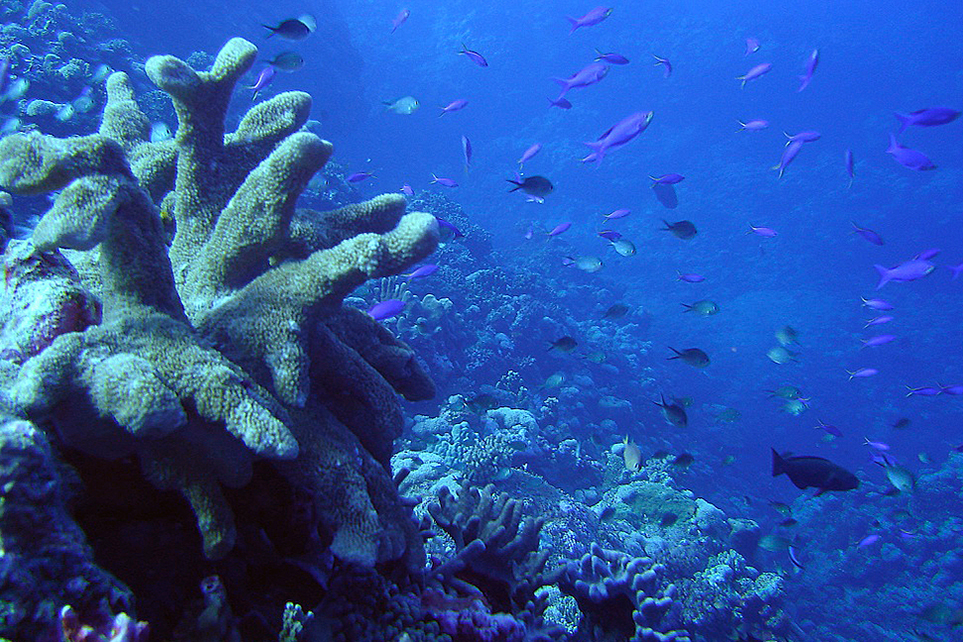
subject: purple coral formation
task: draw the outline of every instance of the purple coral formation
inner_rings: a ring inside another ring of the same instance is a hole
[[[677,593],[675,586],[671,584],[664,586],[661,577],[664,567],[647,557],[633,557],[617,551],[607,550],[595,544],[580,560],[568,562],[561,571],[558,580],[559,589],[575,598],[582,613],[579,629],[587,634],[589,639],[609,639],[612,635],[635,642],[687,642],[689,638],[685,631],[673,629],[673,621],[677,615],[673,610]]]

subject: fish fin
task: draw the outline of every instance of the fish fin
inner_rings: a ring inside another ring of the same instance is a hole
[[[266,39],[272,37],[276,32],[276,28],[263,24],[262,25],[263,27],[268,29],[271,31],[265,37]]]
[[[581,159],[581,162],[591,162],[600,163],[604,156],[604,148],[601,142],[597,141],[593,142],[582,143],[591,148],[593,151],[585,157]]]
[[[772,476],[774,477],[786,472],[785,467],[785,461],[774,448],[771,448],[772,458]]]
[[[504,179],[508,182],[512,183],[515,187],[509,190],[509,193],[516,191],[522,187],[522,184],[511,179]]]
[[[908,126],[911,116],[906,114],[898,113],[894,113],[894,115],[900,123],[900,127],[897,133],[899,134],[903,133]]]
[[[564,16],[566,20],[568,20],[571,24],[571,28],[570,35],[576,31],[581,25],[578,19],[568,16]]]
[[[889,269],[879,264],[875,264],[874,267],[877,271],[879,273],[880,279],[876,287],[876,291],[880,289],[887,283],[891,280],[890,271]]]

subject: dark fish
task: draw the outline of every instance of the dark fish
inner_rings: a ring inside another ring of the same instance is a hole
[[[557,350],[560,352],[567,353],[573,351],[578,345],[575,339],[566,335],[551,343],[549,350]]]
[[[710,364],[710,359],[706,353],[700,349],[696,348],[691,348],[679,351],[671,347],[668,348],[675,353],[675,356],[669,357],[667,360],[679,359],[691,366],[700,368],[705,367]]]
[[[671,224],[664,220],[663,221],[666,227],[660,229],[664,231],[669,231],[679,239],[688,240],[696,236],[697,231],[693,223],[687,220],[679,221]]]
[[[508,191],[513,192],[519,189],[528,194],[536,197],[543,198],[552,192],[554,188],[553,184],[545,177],[536,175],[527,177],[520,182],[510,179],[505,179],[509,182],[516,186]]]
[[[608,319],[621,318],[629,311],[629,307],[620,303],[616,303],[609,307],[602,316],[602,319]]]
[[[483,414],[489,410],[496,407],[498,404],[497,400],[491,395],[487,394],[481,394],[466,402],[465,403],[469,410],[476,414]]]
[[[284,20],[275,27],[267,25],[261,25],[271,31],[267,36],[267,39],[274,35],[290,40],[303,40],[315,30],[317,26],[316,21],[311,15],[304,15],[296,19],[292,19]]]
[[[770,500],[768,505],[781,514],[788,517],[791,513],[791,507],[785,503],[776,501]]]
[[[660,395],[662,402],[653,402],[661,408],[664,418],[671,424],[680,428],[687,428],[687,416],[683,407],[675,403],[666,403],[664,395]]]
[[[790,517],[779,522],[777,526],[784,527],[791,527],[797,525],[798,521],[795,519]]]
[[[660,521],[660,525],[663,527],[670,527],[675,524],[678,520],[678,515],[670,512],[666,512]]]
[[[904,417],[897,420],[897,421],[892,424],[892,428],[897,429],[904,429],[909,427],[912,421],[908,418]]]
[[[677,195],[672,184],[654,183],[652,186],[653,191],[661,204],[668,209],[675,209],[679,203]]]
[[[802,489],[813,487],[818,489],[817,496],[827,491],[833,490],[840,491],[852,490],[859,487],[859,480],[852,473],[824,458],[812,456],[799,456],[783,457],[772,448],[772,477],[785,473],[797,488]]]
[[[683,453],[673,458],[672,465],[684,468],[686,468],[691,465],[694,461],[693,455],[687,453]]]

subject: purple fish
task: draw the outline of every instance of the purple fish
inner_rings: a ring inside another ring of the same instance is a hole
[[[896,161],[905,167],[918,171],[923,171],[936,169],[936,167],[928,157],[921,152],[902,146],[898,143],[894,134],[890,133],[890,144],[886,152],[892,155]]]
[[[821,429],[830,434],[836,437],[842,437],[843,435],[841,431],[837,427],[833,425],[825,423],[818,419],[818,425],[814,428]]]
[[[868,438],[864,437],[864,445],[867,445],[877,451],[889,451],[891,447],[887,444],[882,442],[870,441]]]
[[[568,91],[574,88],[585,87],[600,82],[608,73],[609,67],[604,64],[597,62],[593,62],[582,69],[568,79],[556,78],[552,79],[561,86],[561,92],[559,96],[556,100],[563,98]]]
[[[746,45],[745,56],[749,56],[750,54],[754,53],[760,49],[760,43],[756,38],[748,37],[746,40]]]
[[[558,107],[562,109],[572,109],[572,103],[564,98],[559,98],[555,100],[548,98],[550,106]]]
[[[946,394],[954,396],[959,396],[963,395],[963,384],[957,384],[946,386],[942,384],[938,384],[940,388],[942,394]]]
[[[684,273],[678,272],[677,280],[683,281],[689,283],[699,283],[704,281],[705,277],[701,275],[693,273]]]
[[[435,217],[439,227],[440,235],[443,241],[456,239],[465,237],[465,235],[452,223],[446,220],[436,217]]]
[[[876,287],[877,290],[881,288],[887,283],[891,281],[900,282],[907,282],[920,279],[931,273],[935,267],[932,263],[926,260],[916,259],[905,262],[892,268],[887,268],[878,264],[874,265],[880,277],[880,279]]]
[[[799,78],[801,82],[800,86],[797,90],[797,93],[801,92],[807,88],[818,65],[819,59],[818,49],[814,49],[810,55],[809,59],[807,61],[804,73]]]
[[[438,117],[440,117],[448,113],[458,111],[464,108],[469,102],[465,99],[458,99],[453,101],[446,106],[441,108],[442,110]]]
[[[559,224],[549,232],[547,234],[548,237],[553,237],[561,234],[568,230],[572,226],[572,222],[565,222]]]
[[[741,87],[744,87],[746,83],[758,78],[770,71],[772,67],[772,63],[762,63],[752,68],[742,76],[736,78],[742,81]]]
[[[804,144],[804,141],[791,141],[784,150],[779,163],[771,169],[779,171],[778,178],[781,178],[789,164],[791,163],[798,154]]]
[[[427,277],[433,274],[437,271],[439,266],[435,264],[427,264],[417,268],[408,274],[404,275],[409,281],[414,279]]]
[[[759,236],[766,238],[773,238],[777,236],[777,232],[773,229],[768,227],[759,227],[749,224],[750,229],[746,234],[751,234],[753,233]]]
[[[597,62],[604,62],[610,64],[624,65],[629,63],[630,61],[622,55],[615,53],[603,53],[596,48],[597,56],[594,60]]]
[[[350,174],[345,180],[350,183],[357,183],[366,180],[375,176],[373,173],[366,171],[361,171]]]
[[[517,161],[520,168],[526,162],[538,154],[542,147],[541,143],[535,143],[525,150],[525,151]]]
[[[276,68],[270,65],[261,70],[254,85],[248,88],[253,90],[252,100],[256,100],[259,93],[270,84],[277,74]]]
[[[873,326],[885,324],[891,322],[895,317],[888,315],[881,315],[870,320],[864,325],[864,329]]]
[[[405,302],[398,299],[388,299],[378,303],[368,310],[368,314],[373,317],[376,321],[380,321],[386,319],[396,316],[405,308]]]
[[[850,180],[848,188],[850,188],[852,184],[854,177],[854,158],[853,153],[851,149],[846,149],[844,153],[844,165],[848,176]]]
[[[916,111],[909,114],[897,113],[894,114],[900,123],[900,128],[898,133],[902,133],[908,126],[931,127],[946,124],[955,120],[960,116],[961,112],[947,107],[936,107]]]
[[[955,266],[946,266],[953,274],[950,280],[956,280],[956,278],[960,276],[961,273],[963,273],[963,263]]]
[[[857,548],[864,548],[876,543],[880,538],[880,536],[876,534],[872,534],[865,537],[856,544]]]
[[[622,236],[622,234],[616,231],[612,230],[603,230],[596,233],[601,237],[611,242],[619,240]]]
[[[737,120],[742,128],[736,132],[746,131],[755,132],[768,128],[770,123],[766,120],[757,119],[755,120],[750,120],[745,122]]]
[[[431,182],[432,184],[436,183],[440,185],[445,187],[452,188],[458,187],[458,183],[452,179],[444,177],[438,177],[433,173]]]
[[[673,70],[672,64],[668,59],[660,57],[654,54],[653,55],[656,61],[655,66],[663,66],[663,70],[664,78],[669,78]]]
[[[893,310],[894,306],[885,300],[879,299],[869,299],[861,298],[864,306],[881,311],[886,311]]]
[[[467,136],[463,135],[462,134],[461,139],[464,159],[465,161],[465,168],[467,172],[471,163],[473,152],[472,146],[470,141]]]
[[[477,52],[469,49],[462,42],[462,49],[459,53],[459,55],[464,55],[470,60],[481,67],[488,67],[488,64],[485,58]]]
[[[938,248],[931,248],[921,252],[914,256],[914,259],[919,260],[929,260],[933,258],[938,255],[942,250]]]
[[[928,386],[915,387],[906,386],[908,390],[907,397],[916,396],[938,396],[943,391],[939,388]]]
[[[600,163],[608,151],[613,150],[629,142],[645,130],[653,118],[653,111],[637,112],[627,117],[602,134],[596,142],[584,143],[593,150],[590,154],[580,160],[582,162],[593,162]]]
[[[811,142],[821,139],[821,133],[814,131],[804,131],[793,135],[784,132],[784,134],[788,139],[786,144],[787,146],[795,141],[807,142]]]
[[[655,182],[654,183],[666,185],[671,185],[676,184],[684,180],[685,176],[675,173],[668,173],[670,174],[665,174],[659,177],[651,176],[648,177]]]
[[[409,18],[410,14],[410,10],[406,8],[401,10],[397,16],[392,20],[392,28],[391,33],[394,33],[396,29],[400,26]]]
[[[869,242],[879,246],[885,245],[883,240],[875,231],[865,228],[860,228],[855,222],[851,222],[853,228],[853,232],[857,234]]]
[[[866,339],[861,340],[862,342],[862,347],[873,347],[886,344],[896,339],[895,335],[887,334],[883,334],[881,335],[875,335]]]
[[[570,34],[582,27],[587,27],[597,25],[610,15],[613,9],[599,6],[592,9],[580,18],[573,18],[569,16],[564,16],[571,23],[571,29]]]
[[[411,197],[415,195],[412,188],[409,183],[404,183],[402,187],[400,188],[400,192],[407,196]]]
[[[854,378],[865,378],[876,375],[880,372],[874,368],[860,368],[855,371],[846,371],[849,376],[849,380],[852,380]]]
[[[608,220],[613,220],[622,218],[627,217],[630,213],[630,209],[621,208],[623,209],[618,209],[604,216]]]

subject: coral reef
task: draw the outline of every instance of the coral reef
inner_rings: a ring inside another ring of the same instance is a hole
[[[76,480],[63,478],[71,472],[58,463],[45,432],[30,422],[4,417],[0,429],[0,530],[2,537],[0,556],[0,628],[5,636],[17,631],[16,639],[42,640],[58,617],[62,606],[69,603],[84,615],[84,622],[96,628],[110,628],[111,613],[132,610],[133,597],[127,588],[95,563],[93,553],[83,533],[68,513],[69,489],[77,487]]]
[[[99,133],[62,140],[33,133],[10,136],[0,141],[0,185],[17,195],[59,191],[21,256],[42,256],[51,263],[66,263],[57,250],[70,248],[84,286],[103,303],[102,324],[61,324],[38,353],[26,359],[5,396],[7,405],[31,417],[52,423],[63,446],[111,460],[135,455],[146,477],[159,489],[177,489],[193,508],[208,559],[224,558],[238,540],[234,512],[221,487],[238,488],[252,480],[254,460],[268,459],[289,484],[308,493],[317,555],[328,548],[339,558],[364,565],[400,558],[418,568],[422,542],[386,469],[392,441],[403,427],[396,391],[411,399],[428,398],[435,390],[410,350],[364,314],[340,307],[343,297],[367,279],[397,273],[430,254],[439,238],[434,217],[424,213],[405,213],[405,199],[391,194],[329,213],[306,213],[312,224],[292,226],[297,196],[330,156],[332,145],[301,129],[310,110],[310,97],[300,92],[283,93],[250,109],[234,133],[224,133],[227,103],[238,79],[253,65],[256,47],[236,38],[223,47],[209,72],[197,72],[175,57],[153,57],[145,66],[151,79],[173,99],[179,123],[175,141],[152,143],[126,74],[114,74],[108,81],[108,99]],[[169,248],[158,205],[173,216],[175,231]]]
[[[682,630],[673,630],[674,617],[669,616],[677,593],[673,583],[663,587],[660,575],[665,571],[663,566],[646,557],[633,558],[626,554],[593,545],[590,551],[577,560],[570,561],[562,570],[558,578],[559,587],[565,593],[574,597],[578,603],[582,618],[579,624],[580,639],[593,641],[627,639],[633,642],[688,642],[689,638]]]

